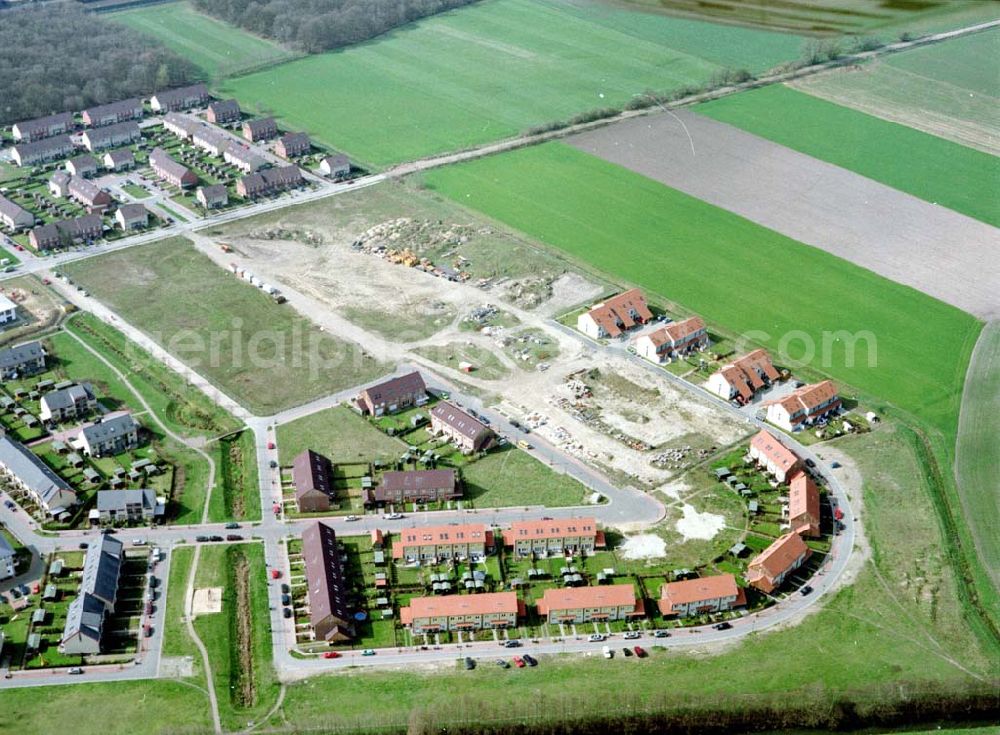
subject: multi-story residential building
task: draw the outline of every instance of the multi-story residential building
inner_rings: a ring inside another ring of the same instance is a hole
[[[518,617],[524,615],[524,607],[514,591],[468,595],[449,595],[437,597],[420,597],[411,599],[409,606],[400,609],[400,622],[415,634],[433,633],[451,631],[468,631],[511,628],[516,627]]]
[[[275,119],[271,117],[262,118],[245,121],[242,127],[243,135],[248,141],[255,142],[268,140],[276,136],[278,131]]]
[[[727,611],[746,604],[746,593],[737,583],[734,575],[730,574],[717,575],[668,583],[661,587],[661,596],[658,605],[662,615],[685,617],[698,614]]]
[[[15,232],[32,227],[35,223],[35,215],[0,194],[0,222],[11,231]]]
[[[791,477],[789,484],[788,518],[791,530],[799,535],[814,538],[818,537],[822,534],[820,528],[821,518],[819,490],[810,476],[805,472],[800,471]]]
[[[333,481],[334,466],[330,459],[312,450],[306,450],[297,456],[292,462],[292,475],[297,506],[300,512],[320,512],[329,510],[335,496]]]
[[[92,107],[82,111],[82,117],[84,124],[90,127],[98,127],[110,125],[132,120],[140,120],[144,114],[144,108],[141,100],[137,98],[133,98],[125,100]]]
[[[693,352],[706,349],[709,345],[709,339],[705,322],[699,317],[693,316],[683,320],[666,324],[637,338],[635,344],[637,354],[657,364],[669,363]]]
[[[72,113],[65,112],[21,122],[15,123],[12,128],[13,137],[15,141],[29,143],[69,132],[73,129],[75,124]]]
[[[335,642],[349,640],[355,637],[354,621],[350,611],[348,596],[350,585],[346,573],[346,562],[339,548],[334,530],[328,526],[318,522],[306,528],[302,535],[302,555],[304,560],[310,616],[310,622],[315,639],[319,641]]]
[[[83,154],[74,157],[66,161],[65,166],[66,172],[74,177],[87,178],[97,174],[100,167],[98,161],[92,156],[88,154]]]
[[[537,613],[551,624],[581,624],[591,622],[606,622],[639,618],[645,615],[643,600],[637,597],[632,584],[621,584],[592,587],[554,588],[546,589],[542,597],[536,604]]]
[[[365,495],[365,504],[370,507],[414,502],[419,503],[428,503],[462,498],[463,492],[453,469],[435,469],[431,470],[391,471],[384,472],[379,486],[367,489]]]
[[[196,193],[196,198],[201,206],[207,209],[212,209],[226,206],[228,203],[228,192],[226,186],[221,184],[216,184],[199,187]]]
[[[193,144],[197,147],[205,151],[210,155],[218,157],[222,157],[225,152],[230,146],[234,145],[231,138],[212,126],[202,124],[198,124],[192,131],[191,139]]]
[[[410,527],[402,529],[392,546],[393,558],[407,562],[421,562],[448,559],[467,559],[478,560],[493,552],[494,548],[493,532],[484,524],[460,524],[422,527]]]
[[[43,372],[46,368],[46,354],[40,341],[33,341],[0,350],[0,379],[8,380],[27,375],[31,375]]]
[[[82,451],[87,455],[96,457],[114,455],[136,448],[138,444],[138,425],[128,411],[123,411],[108,414],[79,427],[69,439],[74,448]]]
[[[196,129],[201,125],[196,121],[184,115],[173,112],[168,112],[163,118],[164,129],[183,140],[191,139]]]
[[[92,152],[114,147],[129,145],[142,139],[142,133],[136,121],[127,121],[88,130],[83,133],[82,140],[85,147]]]
[[[486,449],[493,441],[495,437],[494,432],[479,420],[447,401],[442,401],[433,407],[430,413],[431,419],[431,432],[437,435],[446,437],[463,452],[468,454]]]
[[[275,152],[280,156],[286,159],[303,155],[309,152],[311,148],[311,142],[308,134],[301,132],[295,132],[293,133],[287,133],[281,136],[275,146]]]
[[[236,99],[228,99],[220,101],[214,101],[209,104],[206,115],[206,119],[210,122],[214,124],[220,125],[239,121],[241,117],[241,112],[239,104]]]
[[[145,229],[149,224],[149,212],[143,204],[139,203],[121,204],[115,213],[115,218],[116,222],[124,232],[139,229]]]
[[[118,172],[128,170],[135,167],[135,160],[133,152],[127,148],[122,148],[106,152],[103,157],[102,162],[105,168],[110,171]]]
[[[110,490],[98,490],[96,508],[98,518],[101,523],[109,524],[150,523],[162,518],[165,512],[165,501],[157,497],[153,489],[144,489]]]
[[[760,467],[773,476],[777,482],[783,483],[793,475],[801,466],[801,462],[798,456],[784,445],[767,430],[762,429],[752,438],[749,448],[749,455],[756,463]]]
[[[767,350],[757,349],[722,367],[710,376],[706,384],[708,390],[726,400],[734,401],[741,405],[751,402],[758,393],[768,387],[780,377]]]
[[[92,182],[86,179],[74,176],[69,182],[68,191],[70,197],[85,207],[90,215],[101,213],[110,206],[112,199],[110,195]]]
[[[0,438],[0,472],[28,495],[42,509],[50,516],[57,517],[77,504],[77,497],[73,489],[37,456],[21,443],[4,434]]]
[[[59,648],[62,653],[69,655],[79,654],[92,655],[101,653],[104,621],[107,614],[114,612],[121,575],[125,560],[124,544],[112,535],[103,535],[96,541],[91,543],[86,552],[78,596],[71,602],[67,612],[67,618]]]
[[[246,174],[250,174],[267,167],[269,163],[266,159],[248,147],[232,142],[224,152],[223,156],[225,161],[239,169]]]
[[[295,164],[271,169],[266,169],[241,177],[237,183],[237,194],[244,199],[251,199],[261,196],[279,192],[301,185],[304,181],[300,170]]]
[[[811,556],[811,551],[802,539],[800,535],[794,532],[789,532],[780,537],[749,563],[747,571],[747,583],[765,593],[771,593],[776,589]]]
[[[5,536],[0,535],[0,581],[8,579],[16,575],[16,559],[15,550],[7,540]]]
[[[207,104],[210,98],[207,88],[203,83],[157,93],[150,98],[150,106],[154,112],[169,112],[193,108]]]
[[[786,396],[768,404],[766,417],[768,421],[787,431],[796,431],[837,414],[842,406],[834,383],[828,379],[819,383],[802,386]]]
[[[149,162],[155,173],[162,179],[180,188],[189,188],[198,184],[198,176],[189,169],[176,161],[162,148],[156,148],[150,153]]]
[[[541,556],[552,554],[591,554],[598,548],[603,548],[605,544],[604,533],[597,528],[596,519],[591,518],[582,518],[520,521],[513,522],[510,529],[503,532],[504,545],[513,549],[515,556],[522,557],[533,554]]]
[[[29,233],[29,244],[37,250],[42,251],[56,248],[69,244],[81,242],[91,242],[103,236],[103,222],[100,216],[96,214],[90,214],[84,216],[39,226],[32,229]]]
[[[18,166],[27,166],[45,162],[64,157],[72,152],[74,148],[71,138],[67,135],[58,135],[54,137],[16,145],[11,149],[11,156]]]
[[[594,305],[590,310],[578,316],[577,323],[578,330],[595,339],[618,337],[636,326],[649,321],[654,317],[647,305],[646,298],[640,289],[631,289],[602,303]]]
[[[56,171],[51,177],[48,183],[48,187],[53,197],[58,198],[63,198],[68,196],[68,188],[71,177],[69,174],[63,171]]]
[[[5,295],[0,294],[0,325],[6,324],[15,321],[17,318],[17,304]]]
[[[97,407],[97,401],[89,382],[51,391],[43,395],[40,400],[40,409],[39,418],[43,421],[50,421],[61,422],[83,418],[93,412]]]
[[[415,371],[404,375],[388,380],[365,389],[357,396],[356,403],[363,413],[375,416],[389,414],[415,406],[424,405],[428,400],[425,383],[419,372]]]
[[[341,155],[327,156],[320,162],[319,171],[324,176],[332,178],[340,178],[349,175],[351,170],[351,165],[347,156]]]

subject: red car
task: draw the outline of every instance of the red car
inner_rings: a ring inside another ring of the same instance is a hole
[[[637,657],[642,658],[646,657],[647,653],[643,647],[637,645],[632,649]]]
[[[524,660],[519,656],[515,656],[513,659],[514,664],[519,668],[524,668],[525,664]]]
[[[268,442],[267,446],[268,450],[274,450],[276,446],[274,442]]]
[[[340,657],[342,655],[338,652],[334,651],[328,651],[323,654],[323,658],[328,659],[335,659]]]

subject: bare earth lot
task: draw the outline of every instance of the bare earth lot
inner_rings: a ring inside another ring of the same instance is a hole
[[[676,115],[661,114],[621,122],[570,138],[569,144],[699,198],[790,237],[822,249],[986,319],[1000,317],[1000,233],[988,225],[918,199],[838,167],[823,162],[716,121],[680,110]]]

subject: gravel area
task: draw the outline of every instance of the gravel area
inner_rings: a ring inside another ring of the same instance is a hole
[[[813,245],[898,282],[906,284],[986,320],[1000,317],[1000,232],[993,227],[711,119],[683,110],[627,120],[571,137],[566,141],[579,149],[618,164],[809,245]]]

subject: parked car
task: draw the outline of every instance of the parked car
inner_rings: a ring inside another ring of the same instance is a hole
[[[238,534],[226,534],[226,540],[231,542],[244,540],[242,536]]]
[[[197,535],[195,541],[201,543],[209,541],[209,537],[204,535]]]
[[[633,640],[641,638],[641,633],[638,631],[629,631],[625,632],[623,638],[626,640]]]
[[[138,538],[134,538],[133,540],[132,538],[132,545],[135,546],[144,546],[147,544],[146,543],[145,539]]]
[[[150,576],[149,581],[149,588],[154,589],[158,586],[159,582],[158,577],[154,576]]]
[[[390,513],[383,515],[384,519],[389,520],[399,520],[404,518],[404,515],[400,513]]]
[[[663,638],[670,637],[670,632],[666,630],[659,629],[654,631],[653,636],[656,638]]]
[[[588,642],[602,642],[606,640],[606,636],[602,634],[598,634],[594,633],[596,634],[591,634],[588,638]]]
[[[721,622],[711,626],[716,630],[727,630],[732,628],[731,624],[727,622]]]
[[[282,583],[281,586],[281,592],[284,594],[289,594],[290,592],[290,586],[286,583]]]
[[[153,632],[153,628],[151,624],[147,623],[143,628],[144,636],[148,638],[152,636]]]
[[[376,655],[376,651],[372,649],[365,649],[362,653],[363,656],[372,656]]]
[[[633,649],[637,657],[642,658],[646,657],[647,653],[643,647],[636,645]]]
[[[238,529],[240,528],[240,524],[236,522],[230,522],[225,525],[226,530],[227,529]]]
[[[510,669],[510,664],[507,660],[503,659],[497,659],[495,663],[501,668],[506,669]]]
[[[287,606],[291,605],[291,598],[289,594],[282,594],[281,599],[282,605]]]
[[[151,600],[146,600],[144,611],[146,615],[151,615],[155,609]]]
[[[268,450],[273,450],[277,447],[273,441],[272,442],[268,442],[267,445]]]
[[[323,659],[335,659],[340,657],[342,655],[336,651],[328,651],[323,654]]]
[[[80,667],[72,667],[67,670],[67,674],[72,675],[82,675],[85,671]]]
[[[528,666],[533,667],[537,665],[538,661],[533,657],[528,654],[523,654],[522,658]]]
[[[810,458],[806,458],[805,463],[807,467],[811,468],[815,468],[815,462]]]
[[[525,662],[522,657],[518,656],[514,656],[512,660],[517,668],[525,668]]]
[[[87,549],[90,545],[86,542],[80,542],[79,544],[79,548],[82,549]]]
[[[274,469],[278,468],[278,462],[272,459],[269,463],[270,469]]]
[[[605,645],[602,649],[602,651],[604,658],[609,659],[613,658],[613,652],[609,646]]]
[[[634,654],[633,653],[631,649],[627,647],[623,647],[622,651],[624,656],[629,657],[630,657]]]
[[[291,608],[287,607],[283,607],[283,617],[287,619],[292,617],[293,614]]]
[[[806,596],[810,594],[813,590],[813,588],[809,585],[805,585],[800,589],[800,593],[802,596]]]
[[[522,643],[518,640],[506,640],[502,645],[507,648],[514,648],[521,647]]]
[[[464,666],[466,670],[471,670],[475,668],[475,660],[470,657],[465,657],[464,662]]]
[[[221,542],[225,539],[220,535],[213,535],[209,537],[209,541],[214,542]]]
[[[360,521],[360,517],[356,515],[349,515],[344,519],[348,522]]]

